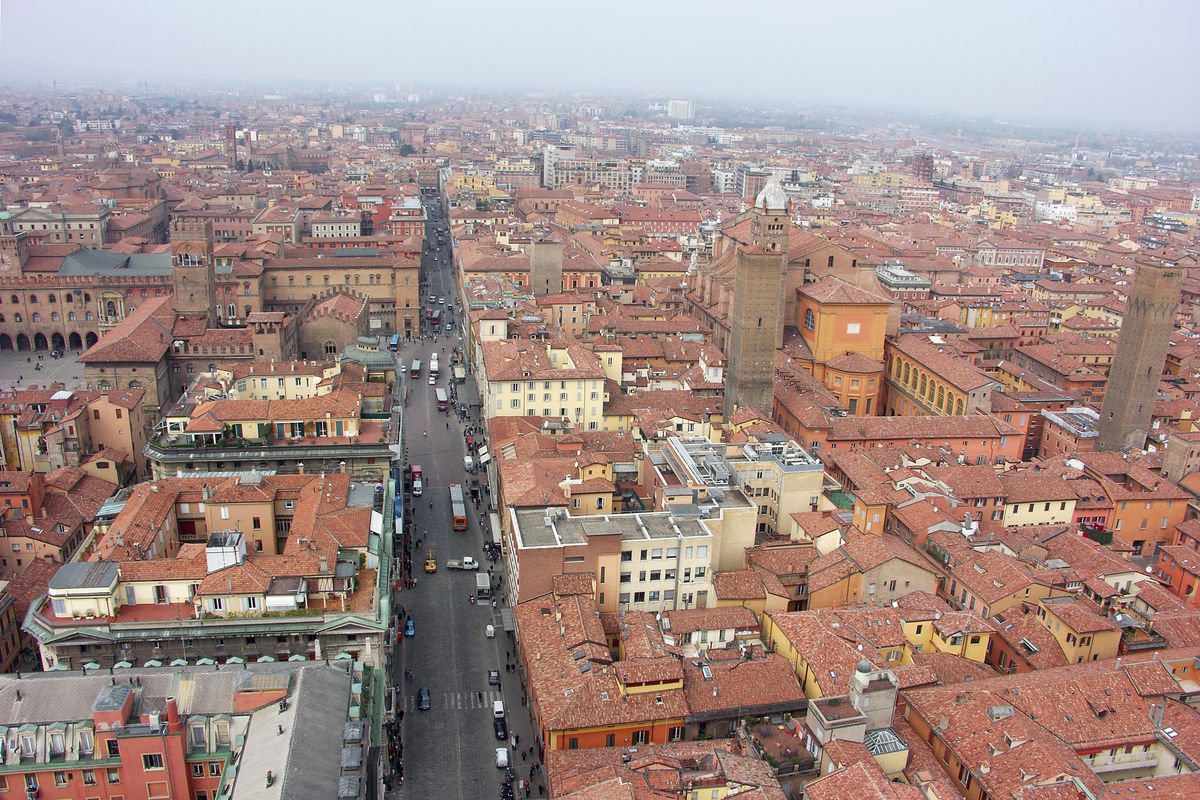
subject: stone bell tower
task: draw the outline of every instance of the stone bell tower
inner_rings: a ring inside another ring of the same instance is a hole
[[[734,274],[734,289],[724,402],[724,413],[727,420],[736,408],[747,404],[764,414],[772,415],[773,406],[774,353],[782,342],[784,319],[784,289],[787,260],[787,241],[790,222],[787,213],[787,196],[773,179],[758,195],[751,213],[751,244],[737,250]]]

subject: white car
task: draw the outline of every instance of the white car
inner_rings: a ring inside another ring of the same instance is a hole
[[[499,747],[495,749],[496,767],[503,770],[509,766],[509,753],[507,747]]]
[[[432,386],[432,385],[436,385],[437,381],[436,376],[432,375],[430,375],[428,379],[428,384]]]

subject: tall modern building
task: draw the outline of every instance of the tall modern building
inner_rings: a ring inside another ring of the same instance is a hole
[[[672,119],[689,120],[694,119],[695,115],[695,101],[690,99],[673,99],[668,102],[668,117]]]
[[[1139,260],[1137,266],[1105,392],[1096,447],[1099,451],[1118,451],[1144,448],[1154,402],[1181,296],[1182,270],[1170,263]]]
[[[735,269],[734,292],[723,411],[727,420],[736,408],[748,405],[765,414],[772,414],[773,403],[774,352],[781,342],[784,319],[784,282],[786,271],[789,221],[786,195],[776,181],[771,181],[760,192],[751,211],[751,245],[738,249]]]

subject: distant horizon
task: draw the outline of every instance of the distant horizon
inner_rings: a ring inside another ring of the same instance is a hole
[[[0,78],[0,91],[22,91],[67,94],[83,91],[119,91],[133,98],[144,85],[148,96],[172,96],[175,91],[201,95],[208,94],[247,98],[280,92],[302,94],[309,100],[324,92],[344,101],[354,92],[363,92],[360,102],[367,108],[374,107],[368,92],[385,92],[389,98],[377,106],[419,109],[457,95],[479,100],[544,96],[548,102],[563,102],[573,98],[593,97],[609,101],[648,103],[679,99],[695,100],[698,118],[691,122],[702,125],[704,108],[744,106],[746,110],[767,113],[845,113],[853,117],[894,115],[894,123],[924,124],[961,122],[1013,127],[1015,135],[1023,130],[1067,136],[1082,134],[1140,138],[1140,136],[1196,139],[1192,144],[1200,147],[1200,128],[1145,127],[1129,123],[1110,124],[1001,114],[984,111],[970,112],[939,111],[917,106],[870,105],[762,97],[695,94],[652,91],[560,89],[545,87],[492,87],[445,84],[412,84],[397,89],[395,85],[353,80],[302,80],[291,82],[236,82],[206,83],[202,79],[145,81],[132,79],[104,81],[74,78],[48,79],[22,79]],[[418,104],[407,104],[402,98],[411,91],[422,96]],[[748,128],[767,126],[753,125],[747,119],[743,125]],[[678,124],[688,124],[682,120],[672,120]]]
[[[142,83],[182,86],[394,86],[473,87],[477,90],[737,99],[800,104],[807,107],[904,108],[926,113],[1005,121],[1179,133],[1200,132],[1200,109],[1193,83],[1192,34],[1200,28],[1200,3],[1153,0],[1134,9],[1119,0],[1067,0],[1051,3],[1017,0],[988,9],[937,0],[907,4],[868,0],[840,7],[766,0],[738,10],[710,1],[642,3],[614,0],[599,13],[590,5],[531,0],[518,12],[489,6],[469,9],[364,3],[351,15],[331,14],[327,3],[293,0],[281,16],[274,5],[212,0],[202,5],[126,0],[118,13],[84,0],[61,0],[51,6],[31,0],[6,0],[0,8],[0,73],[7,81],[109,85]],[[144,18],[154,34],[140,37],[135,23]]]

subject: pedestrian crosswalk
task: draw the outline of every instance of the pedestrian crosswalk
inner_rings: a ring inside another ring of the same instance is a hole
[[[431,693],[432,710],[455,710],[492,709],[494,701],[504,699],[500,691],[471,692],[453,692]],[[417,691],[413,690],[406,695],[404,702],[404,708],[405,712],[417,710]]]

